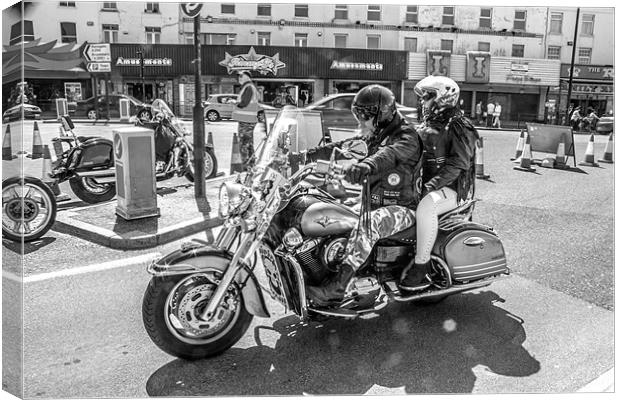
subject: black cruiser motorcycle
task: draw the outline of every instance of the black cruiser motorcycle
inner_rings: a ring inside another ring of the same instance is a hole
[[[51,139],[56,153],[57,160],[50,175],[60,183],[68,180],[72,190],[78,198],[87,203],[98,203],[112,199],[116,195],[113,143],[107,138],[76,136],[73,131],[74,125],[69,116],[63,116],[61,120],[63,129],[61,136]],[[159,167],[155,172],[157,181],[168,179],[175,176],[185,176],[189,181],[194,182],[193,145],[188,132],[163,100],[157,99],[152,103],[151,110],[155,116],[151,121],[136,120],[136,125],[147,127],[155,130],[155,140],[157,149],[162,141],[170,149],[158,157]],[[204,148],[205,178],[214,178],[217,172],[217,160],[212,146],[208,144]]]
[[[394,301],[436,301],[449,295],[486,286],[500,276],[509,274],[503,245],[492,228],[471,221],[474,205],[473,200],[440,217],[439,232],[432,254],[433,267],[432,286],[419,292],[402,292],[397,285],[402,271],[413,263],[415,248],[415,227],[379,241],[348,287],[342,304],[326,307],[316,306],[306,293],[305,286],[317,284],[337,271],[350,233],[358,221],[368,219],[369,210],[362,207],[360,214],[340,202],[330,192],[342,193],[343,164],[335,161],[337,153],[352,158],[365,157],[367,150],[364,142],[354,140],[333,151],[331,159],[302,165],[295,173],[291,173],[290,159],[298,141],[308,135],[301,110],[284,108],[278,115],[259,155],[255,167],[243,178],[223,184],[220,191],[220,214],[227,219],[212,245],[195,241],[183,244],[181,248],[151,263],[146,269],[152,276],[143,299],[142,312],[144,325],[153,342],[168,354],[185,359],[198,359],[216,355],[233,346],[247,330],[254,316],[270,317],[256,274],[263,274],[267,277],[269,295],[305,321],[330,317],[352,318],[377,311]],[[312,175],[324,179],[326,191],[307,181]]]

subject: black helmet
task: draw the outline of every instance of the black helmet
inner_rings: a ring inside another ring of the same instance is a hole
[[[389,89],[381,85],[373,84],[363,88],[355,95],[352,105],[352,111],[355,117],[360,123],[363,121],[373,119],[373,125],[375,129],[387,126],[392,120],[396,112],[395,96]]]

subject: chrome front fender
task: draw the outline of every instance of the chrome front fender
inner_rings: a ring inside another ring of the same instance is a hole
[[[207,245],[195,245],[189,244],[161,258],[150,263],[147,267],[147,272],[156,277],[164,277],[178,275],[191,274],[216,270],[221,272],[223,275],[233,256],[230,252]],[[270,317],[260,286],[254,274],[242,268],[235,277],[235,281],[242,289],[244,303],[249,313],[253,315],[266,318]]]

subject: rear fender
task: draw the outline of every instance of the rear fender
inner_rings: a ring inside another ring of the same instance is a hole
[[[147,272],[152,275],[158,277],[198,273],[208,271],[216,270],[220,271],[223,275],[233,256],[230,252],[207,245],[199,245],[191,242],[184,245],[179,249],[159,259],[152,262],[147,268]],[[244,303],[248,311],[253,315],[266,318],[270,316],[257,279],[254,274],[242,268],[236,275],[235,280],[242,289]]]

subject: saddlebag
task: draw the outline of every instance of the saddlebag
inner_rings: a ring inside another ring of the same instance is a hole
[[[104,138],[94,138],[86,141],[75,152],[71,163],[73,168],[78,172],[86,170],[109,168],[114,166],[113,150],[112,141]]]
[[[504,248],[500,240],[492,229],[484,225],[473,223],[468,223],[446,232],[440,230],[436,243],[435,250],[447,263],[451,273],[453,282],[461,283],[480,279],[504,273],[509,274]]]

